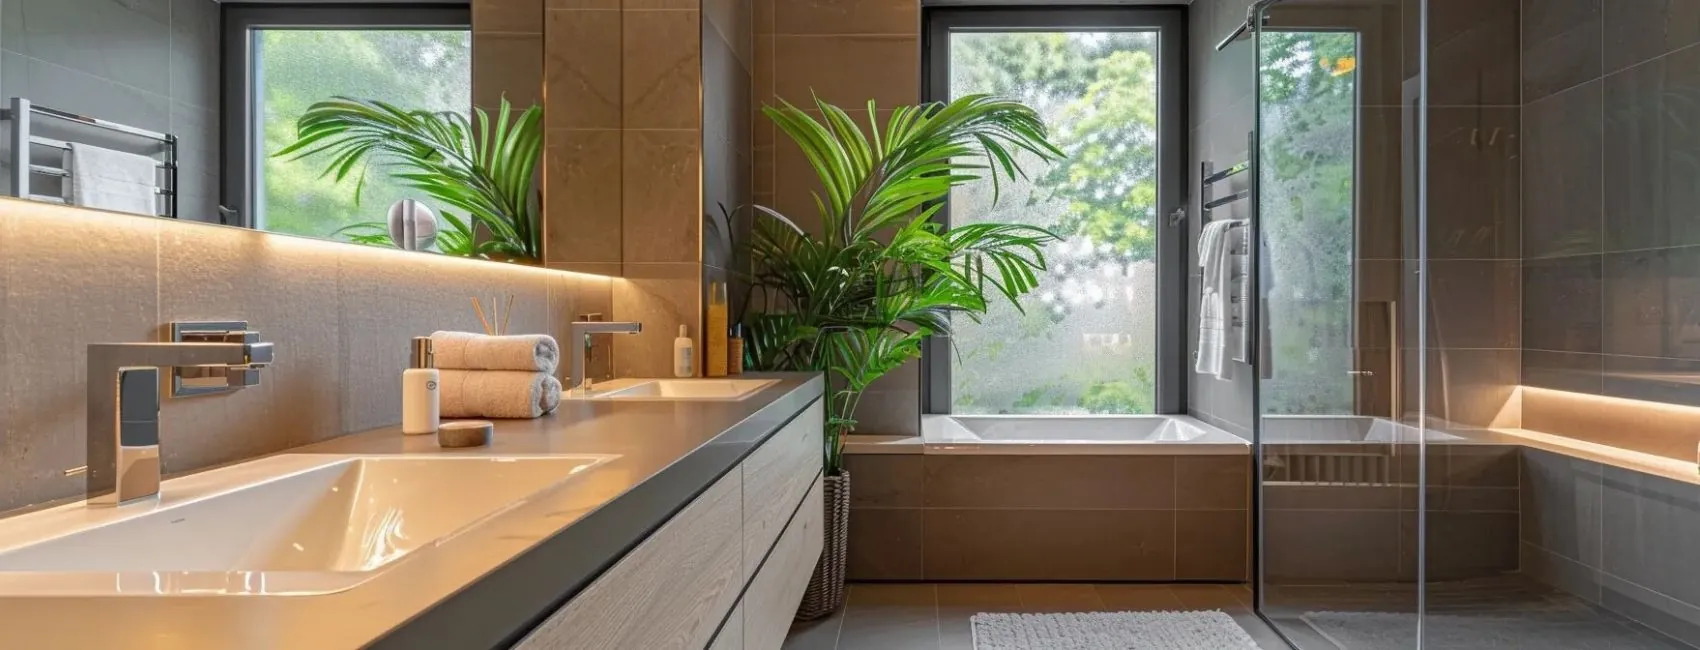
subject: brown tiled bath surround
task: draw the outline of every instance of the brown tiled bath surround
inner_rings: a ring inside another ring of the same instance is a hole
[[[917,453],[850,455],[846,463],[853,477],[849,571],[852,581],[1244,581],[1248,577],[1250,468],[1249,456],[1099,455],[978,455]]]

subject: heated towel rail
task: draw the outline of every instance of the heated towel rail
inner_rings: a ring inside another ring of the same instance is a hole
[[[178,140],[174,135],[156,132],[38,105],[25,98],[13,97],[8,108],[0,111],[0,119],[9,120],[13,145],[11,155],[12,196],[68,204],[69,167],[64,162],[71,149],[71,142],[36,135],[33,130],[33,119],[38,116],[101,129],[158,143],[161,150],[149,155],[163,155],[160,165],[162,179],[155,191],[159,197],[157,215],[172,218],[178,217]],[[32,179],[39,176],[60,178],[60,195],[42,194],[34,191]],[[37,146],[59,151],[60,164],[56,166],[33,163],[32,152]]]

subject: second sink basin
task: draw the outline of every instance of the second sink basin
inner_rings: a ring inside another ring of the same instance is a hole
[[[598,384],[592,391],[566,395],[571,399],[658,400],[720,400],[731,401],[742,400],[778,381],[771,379],[621,379]]]
[[[12,518],[0,532],[0,595],[64,594],[321,593],[350,587],[406,555],[438,543],[549,488],[585,473],[616,456],[404,457],[280,455],[164,483],[160,502],[91,509],[81,502]]]

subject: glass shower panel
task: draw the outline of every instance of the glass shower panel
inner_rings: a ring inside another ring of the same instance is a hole
[[[1406,377],[1422,358],[1407,353],[1420,301],[1406,299],[1415,288],[1410,198],[1416,170],[1410,151],[1416,128],[1415,113],[1401,104],[1399,88],[1407,77],[1401,50],[1401,5],[1339,0],[1271,3],[1254,25],[1257,71],[1256,121],[1258,250],[1259,356],[1255,433],[1260,453],[1260,591],[1263,614],[1292,642],[1305,649],[1416,648],[1420,597],[1418,496],[1422,482],[1420,452],[1407,410]]]

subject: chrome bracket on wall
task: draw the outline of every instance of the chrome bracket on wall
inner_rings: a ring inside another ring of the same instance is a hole
[[[222,394],[260,384],[259,368],[221,365],[217,366],[172,366],[169,396],[175,398]],[[170,324],[169,342],[228,343],[259,342],[259,333],[249,330],[247,321],[175,321]]]

